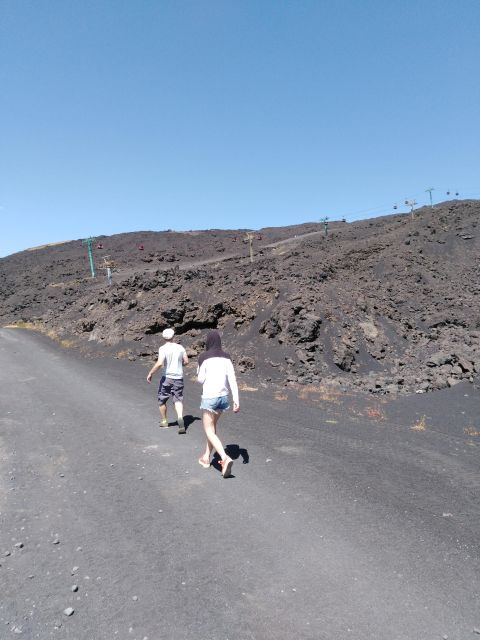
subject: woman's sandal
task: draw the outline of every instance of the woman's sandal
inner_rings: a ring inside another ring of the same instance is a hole
[[[231,475],[231,469],[233,464],[233,460],[229,457],[226,457],[225,460],[220,460],[219,463],[221,467],[222,471],[222,476],[225,478],[229,478]]]
[[[199,457],[198,462],[203,468],[208,469],[210,468],[210,461],[209,463],[205,463],[201,457],[200,459]]]

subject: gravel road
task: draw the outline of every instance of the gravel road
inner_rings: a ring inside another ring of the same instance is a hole
[[[199,388],[193,383],[194,365],[188,369],[186,408],[189,427],[184,437],[174,428],[159,431],[155,389],[145,383],[147,369],[138,364],[104,359],[88,360],[28,331],[1,329],[0,342],[0,638],[51,638],[85,640],[292,640],[383,640],[464,639],[480,633],[479,491],[480,397],[472,385],[459,385],[444,392],[386,401],[364,396],[284,392],[258,389],[241,392],[241,413],[222,418],[221,434],[235,460],[232,479],[223,480],[216,466],[204,471],[196,461],[203,445],[199,409]]]

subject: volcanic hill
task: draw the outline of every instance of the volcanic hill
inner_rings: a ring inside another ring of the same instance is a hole
[[[323,223],[264,229],[252,233],[253,263],[249,258],[248,230],[235,230],[135,232],[97,238],[93,245],[97,276],[91,278],[86,246],[79,240],[36,248],[0,259],[0,323],[37,329],[91,356],[98,354],[152,361],[161,342],[161,330],[170,325],[193,358],[202,350],[206,330],[215,326],[222,331],[225,346],[244,380],[259,383],[316,384],[323,382],[364,389],[377,393],[424,392],[451,386],[465,379],[473,382],[480,368],[479,239],[477,226],[480,215],[480,201],[455,201],[417,210],[414,214],[398,214],[353,223],[331,222],[326,237]],[[104,255],[114,262],[111,285],[107,282]]]

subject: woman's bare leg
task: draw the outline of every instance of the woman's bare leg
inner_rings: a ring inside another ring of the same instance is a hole
[[[204,453],[201,457],[200,460],[201,460],[206,464],[210,464],[210,459],[213,448],[208,439],[207,437],[206,444],[206,448]]]
[[[227,457],[224,448],[216,433],[216,427],[220,414],[216,414],[204,409],[202,418],[205,434],[207,439],[206,448],[203,458],[205,463],[210,462],[210,457],[213,449],[215,449],[223,461]]]

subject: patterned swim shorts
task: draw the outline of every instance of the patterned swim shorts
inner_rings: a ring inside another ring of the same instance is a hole
[[[184,382],[183,379],[174,379],[163,376],[160,381],[158,392],[158,400],[161,405],[166,404],[167,400],[172,397],[174,401],[183,401]]]

